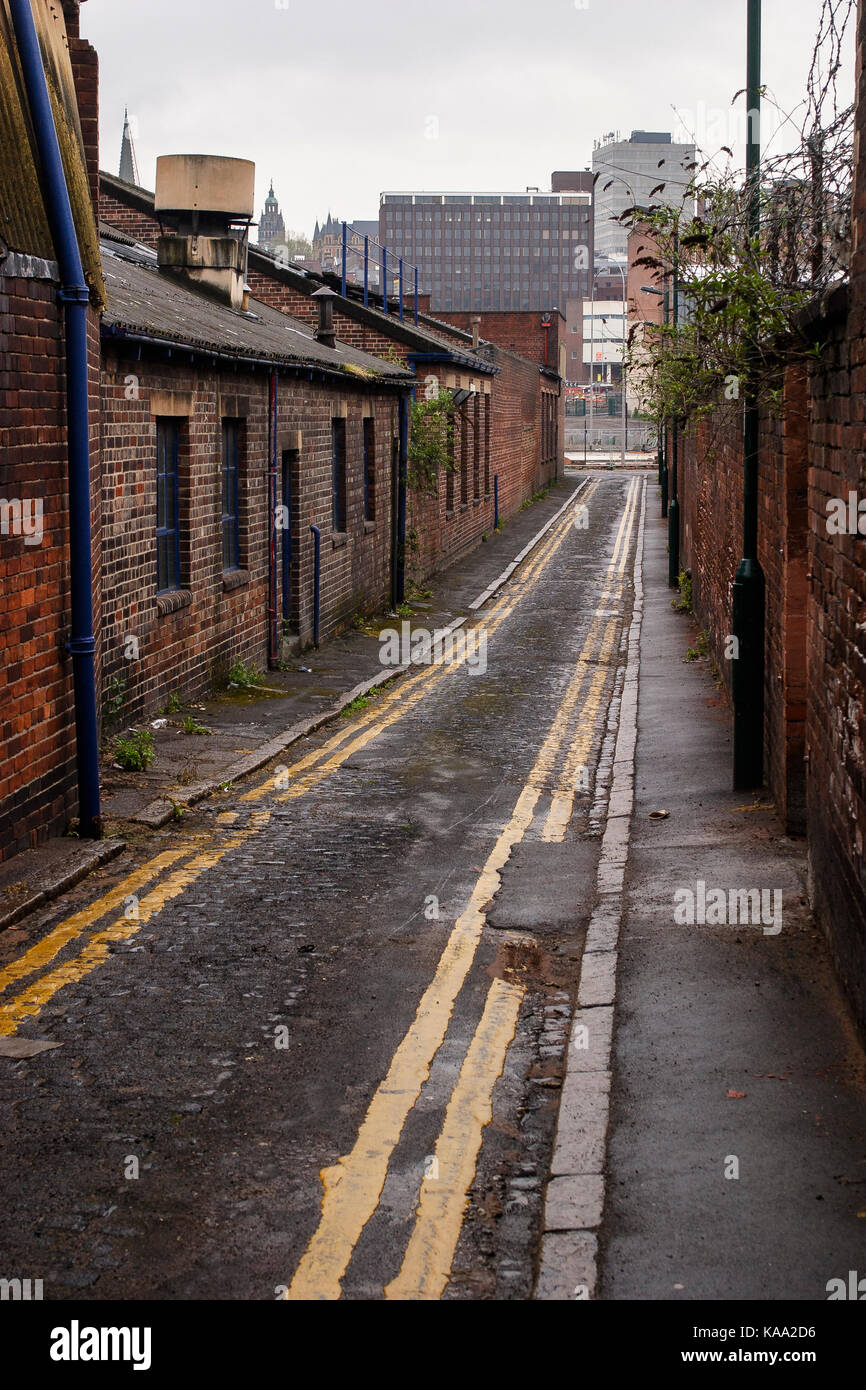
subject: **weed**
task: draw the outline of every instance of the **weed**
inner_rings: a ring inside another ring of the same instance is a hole
[[[179,692],[175,691],[170,694],[163,712],[167,715],[172,715],[179,712],[182,705],[182,701]]]
[[[198,723],[194,716],[190,714],[184,717],[181,723],[182,730],[185,734],[192,735],[211,735],[212,731]]]
[[[520,511],[528,509],[529,507],[542,500],[547,496],[550,489],[548,485],[532,494],[529,498],[525,499],[521,504]]]
[[[145,771],[155,761],[156,755],[152,735],[146,730],[132,731],[116,740],[114,750],[115,759],[125,771]]]
[[[125,676],[115,675],[108,681],[103,702],[103,713],[107,722],[117,719],[121,712],[126,698],[127,682]]]
[[[676,612],[685,613],[692,613],[692,580],[690,575],[685,571],[681,571],[678,579],[680,597],[679,600],[673,602],[672,606]]]
[[[359,696],[341,711],[343,717],[349,717],[366,709],[371,703],[370,697],[366,696]]]
[[[236,661],[229,671],[227,681],[229,686],[245,690],[253,689],[263,684],[263,677],[252,664],[248,666],[242,661]]]

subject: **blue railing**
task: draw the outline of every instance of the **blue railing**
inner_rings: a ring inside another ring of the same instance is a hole
[[[389,273],[388,269],[389,257],[396,270],[399,284],[399,320],[404,321],[405,286],[407,273],[413,277],[414,321],[417,326],[419,319],[419,274],[417,266],[405,263],[404,259],[391,252],[376,239],[363,234],[363,285],[365,306],[369,306],[370,283],[371,249],[376,248],[379,253],[380,284],[383,310],[386,315],[390,312],[388,287]],[[346,296],[348,277],[349,233],[357,230],[344,220],[342,224],[341,275],[342,295]]]

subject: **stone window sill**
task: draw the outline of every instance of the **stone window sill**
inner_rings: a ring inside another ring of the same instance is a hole
[[[468,502],[462,502],[460,508],[461,515],[462,514],[468,511],[469,506]]]
[[[223,571],[222,578],[223,587],[224,591],[233,591],[246,586],[250,584],[250,576],[249,571],[242,569]]]
[[[189,590],[179,589],[157,593],[157,612],[159,616],[166,616],[191,605],[193,596]]]
[[[481,505],[481,498],[476,496],[473,500],[473,507],[477,507]]]
[[[376,532],[377,524],[375,521],[365,520],[364,525],[364,531],[367,536]]]
[[[334,549],[345,547],[348,543],[348,532],[334,532],[331,537],[332,547]]]
[[[445,515],[446,520],[450,520],[454,518],[455,512],[453,508],[446,510]]]

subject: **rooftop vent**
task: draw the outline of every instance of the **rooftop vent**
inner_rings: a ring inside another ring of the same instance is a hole
[[[249,229],[254,209],[255,164],[247,160],[205,155],[170,155],[157,158],[155,210],[161,222],[172,230],[159,236],[157,251],[159,266],[188,280],[238,309],[242,309]]]

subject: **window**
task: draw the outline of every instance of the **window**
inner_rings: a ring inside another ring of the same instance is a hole
[[[179,443],[179,425],[176,419],[158,418],[156,423],[157,435],[157,467],[156,474],[157,496],[157,588],[160,592],[180,589]]]
[[[363,420],[363,466],[364,488],[364,510],[365,520],[371,522],[375,521],[375,423],[373,419],[368,417]]]
[[[236,570],[240,567],[239,498],[239,449],[240,421],[233,419],[223,419],[222,427],[222,571]]]
[[[346,420],[341,418],[334,418],[332,422],[332,523],[334,532],[345,532],[347,528],[347,488],[346,465]]]

